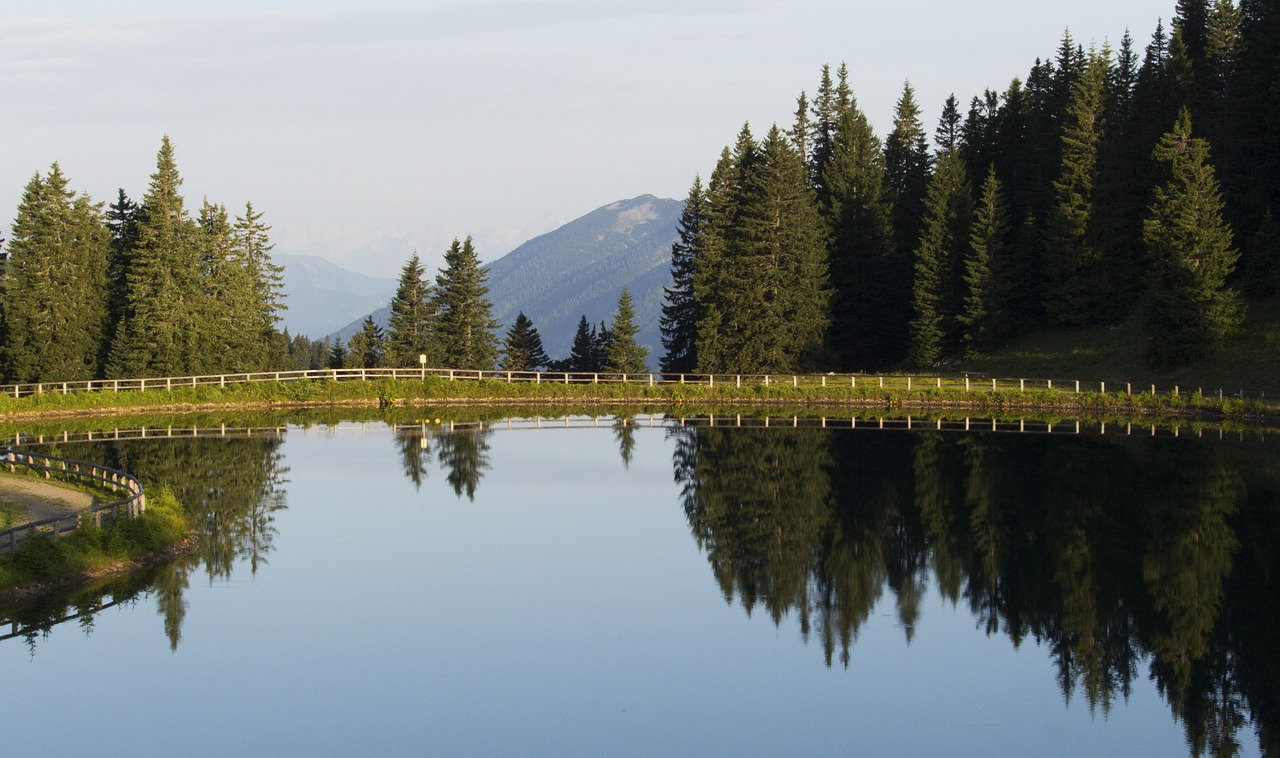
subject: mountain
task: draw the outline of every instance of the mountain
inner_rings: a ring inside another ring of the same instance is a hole
[[[622,288],[629,288],[636,311],[637,340],[649,350],[649,365],[655,368],[662,351],[659,324],[664,288],[670,281],[670,250],[677,237],[677,225],[684,202],[647,195],[608,204],[547,234],[531,239],[488,266],[489,297],[495,319],[503,325],[500,337],[522,310],[541,334],[546,352],[553,358],[567,357],[580,319],[584,314],[592,325],[612,320]],[[357,331],[365,316],[361,314],[336,335],[344,341]],[[373,312],[375,321],[385,327],[389,312],[389,304]]]
[[[294,335],[303,334],[317,340],[335,331],[356,318],[363,319],[363,315],[391,300],[397,285],[397,279],[369,276],[345,269],[319,257],[276,254],[271,257],[273,262],[284,267],[283,274],[286,310],[282,313],[282,323]]]

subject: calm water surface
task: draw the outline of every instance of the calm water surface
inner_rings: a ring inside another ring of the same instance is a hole
[[[149,574],[11,612],[0,627],[0,709],[8,722],[3,753],[142,755],[317,754],[568,755],[1260,755],[1277,744],[1280,661],[1275,640],[1280,570],[1279,468],[1274,443],[836,430],[609,428],[448,432],[359,424],[289,429],[283,438],[63,444],[62,454],[121,465],[152,482],[167,482],[198,511],[203,544],[195,555]]]

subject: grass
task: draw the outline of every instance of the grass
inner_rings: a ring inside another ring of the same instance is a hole
[[[0,529],[8,528],[15,524],[18,519],[26,516],[26,510],[20,506],[4,499],[0,497]]]
[[[987,357],[959,362],[958,369],[992,376],[1055,377],[1134,382],[1135,386],[1153,384],[1163,387],[1177,385],[1188,388],[1203,387],[1207,392],[1221,388],[1228,394],[1239,389],[1271,389],[1280,394],[1280,297],[1265,301],[1249,303],[1242,331],[1226,348],[1191,365],[1172,369],[1153,369],[1142,361],[1145,345],[1141,315],[1135,314],[1119,324],[1084,328],[1051,330],[1020,338]]]
[[[105,528],[94,525],[87,514],[83,515],[80,527],[61,539],[55,539],[48,535],[36,535],[24,541],[17,551],[0,557],[0,593],[66,576],[86,573],[125,561],[143,557],[184,540],[190,531],[190,525],[181,505],[166,487],[149,495],[146,511],[136,518],[116,520]]]

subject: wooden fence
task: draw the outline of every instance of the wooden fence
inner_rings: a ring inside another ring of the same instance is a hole
[[[22,541],[38,533],[47,533],[56,538],[79,527],[81,515],[88,512],[97,526],[122,516],[134,517],[145,511],[145,496],[141,483],[129,473],[100,465],[28,452],[0,449],[0,464],[13,474],[20,466],[47,479],[95,485],[126,494],[114,502],[96,504],[88,510],[25,524],[0,531],[0,552],[8,552],[16,549]]]
[[[201,376],[97,380],[0,385],[0,395],[17,398],[30,395],[161,390],[267,382],[320,381],[425,380],[429,378],[451,381],[482,380],[515,383],[674,385],[799,388],[840,387],[901,391],[945,390],[978,393],[1054,391],[1076,393],[1179,396],[1185,394],[1224,398],[1280,401],[1280,391],[1240,388],[1166,386],[1107,380],[996,378],[973,375],[947,376],[934,375],[862,374],[691,374],[580,372],[551,372],[417,368],[354,368],[199,375]]]

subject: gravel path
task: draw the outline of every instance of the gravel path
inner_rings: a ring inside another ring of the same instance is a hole
[[[14,526],[73,513],[91,506],[96,500],[91,495],[40,481],[6,476],[0,478],[0,499],[26,510],[26,516],[19,515],[15,522]]]

